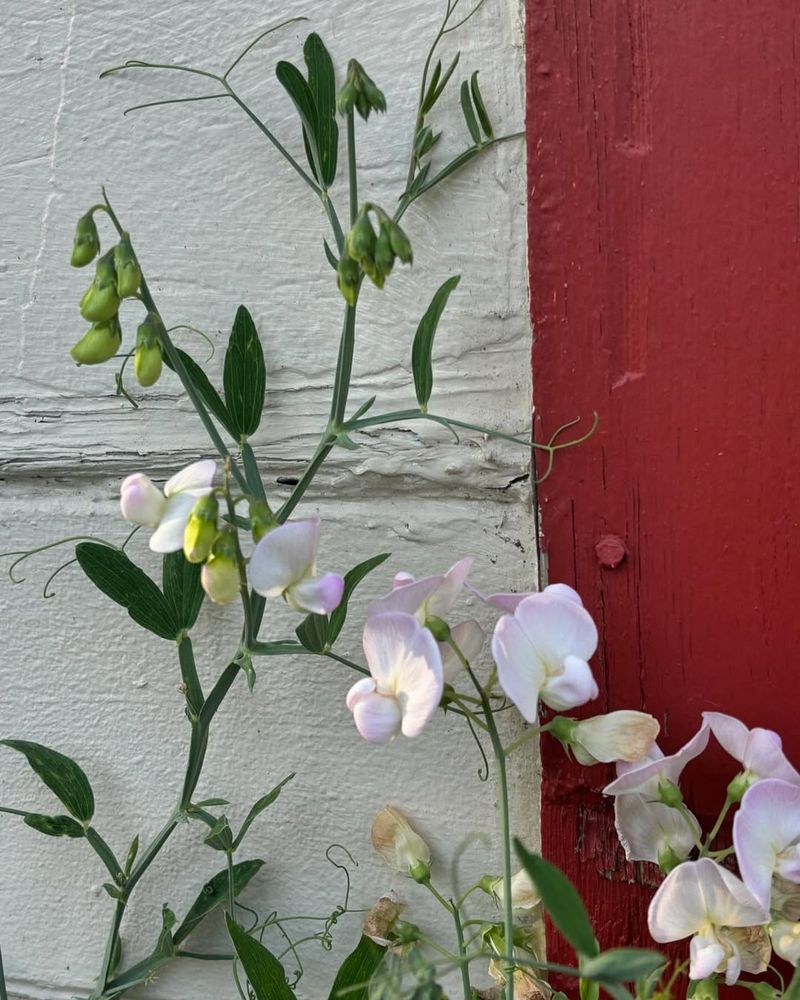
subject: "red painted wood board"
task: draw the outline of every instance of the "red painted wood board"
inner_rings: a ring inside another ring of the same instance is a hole
[[[603,692],[591,710],[639,707],[660,718],[662,747],[673,751],[695,732],[703,709],[723,711],[780,731],[796,765],[800,764],[800,684],[800,252],[800,6],[793,0],[526,0],[529,236],[534,402],[544,432],[578,414],[600,413],[600,427],[589,443],[558,455],[553,474],[537,490],[548,579],[575,584],[598,623],[602,639],[594,667]],[[658,872],[633,869],[617,849],[611,805],[598,794],[608,772],[566,766],[560,750],[546,747],[542,813],[544,854],[566,869],[588,899],[604,946],[649,942],[644,915]],[[714,815],[734,766],[719,752],[692,771],[688,789],[699,814]],[[605,534],[623,539],[628,557],[615,569],[601,567],[594,547]],[[553,940],[550,955],[565,961],[570,953]]]

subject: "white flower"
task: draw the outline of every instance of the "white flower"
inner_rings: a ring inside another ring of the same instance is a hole
[[[451,630],[451,636],[453,641],[458,647],[468,662],[473,663],[480,653],[484,643],[485,638],[482,628],[476,620],[469,620],[454,626]],[[446,642],[438,642],[443,665],[445,683],[454,683],[463,672],[462,665],[458,657],[450,644]]]
[[[703,719],[725,751],[741,763],[748,780],[753,783],[766,778],[782,779],[800,787],[800,775],[787,759],[782,749],[781,737],[773,731],[761,728],[748,729],[741,721],[731,716],[714,712],[703,712]]]
[[[255,591],[265,597],[283,596],[291,609],[304,613],[329,614],[341,603],[344,587],[344,578],[337,574],[316,575],[316,562],[320,539],[320,519],[289,521],[270,531],[258,542],[252,554],[249,569],[250,584]]]
[[[614,806],[616,830],[627,859],[631,861],[648,861],[658,864],[687,858],[701,833],[700,824],[688,810],[685,814],[645,795],[634,793],[615,796]]]
[[[648,795],[654,798],[658,797],[658,788],[660,780],[666,780],[677,784],[683,770],[687,764],[705,750],[709,739],[709,730],[705,722],[698,732],[678,752],[666,757],[657,746],[653,746],[642,762],[626,765],[617,765],[618,777],[603,789],[605,794],[615,795],[637,793]]]
[[[393,590],[388,594],[372,602],[368,607],[368,616],[372,616],[388,612],[401,612],[412,615],[422,624],[429,617],[445,618],[455,605],[463,589],[473,561],[467,556],[452,566],[446,573],[417,580],[408,573],[402,572],[395,575]]]
[[[758,782],[747,790],[734,820],[733,832],[736,855],[743,881],[765,909],[771,907],[772,881],[776,875],[790,883],[800,883],[800,787],[782,780],[769,779]]]
[[[124,518],[131,523],[156,529],[150,539],[149,545],[152,550],[159,553],[170,553],[182,550],[185,527],[197,498],[211,493],[216,464],[211,460],[203,460],[189,465],[168,480],[163,492],[144,474],[136,473],[126,478],[121,485],[120,507]]]
[[[555,583],[547,586],[541,591],[514,593],[508,592],[486,595],[467,583],[468,589],[483,602],[491,606],[512,614],[524,599],[534,596],[556,596],[571,601],[582,608],[583,604],[579,594],[569,585],[561,583]]]
[[[442,661],[438,646],[430,631],[422,627],[413,616],[399,612],[388,612],[368,618],[363,634],[363,647],[371,675],[355,683],[347,695],[347,706],[353,714],[357,730],[369,742],[388,743],[400,732],[409,737],[418,735],[435,712],[441,699],[444,684]]]
[[[743,934],[736,929],[766,924],[770,917],[743,883],[731,873],[708,858],[702,858],[696,861],[682,863],[669,874],[652,899],[648,913],[648,926],[654,941],[665,943],[691,937],[689,977],[693,980],[702,980],[718,972],[724,972],[727,985],[735,983],[741,971],[762,972],[766,967],[769,954],[767,941],[766,960],[762,947],[753,948],[754,933]]]
[[[424,840],[411,826],[407,819],[395,808],[388,806],[375,815],[371,830],[371,839],[373,847],[381,856],[387,865],[397,871],[407,875],[411,869],[420,864],[429,866],[431,859],[430,848]]]
[[[528,910],[534,908],[540,901],[541,897],[529,875],[524,869],[521,869],[511,877],[511,891],[512,905],[514,909]],[[492,891],[501,905],[504,900],[504,878],[498,878],[492,885]]]
[[[658,735],[660,727],[658,722],[650,714],[629,710],[621,710],[578,721],[570,735],[569,742],[575,757],[581,764],[590,765],[600,762],[608,763],[618,761],[637,762],[643,759]]]
[[[773,949],[778,956],[796,967],[800,962],[800,922],[792,922],[784,920],[777,920],[770,926],[769,931]]]
[[[513,614],[501,617],[495,628],[492,640],[492,651],[498,670],[498,680],[503,690],[529,723],[536,722],[539,697],[551,707],[560,711],[581,705],[597,696],[599,692],[587,661],[595,652],[597,644],[597,630],[589,614],[576,602],[558,595],[541,593],[526,597],[517,606]]]

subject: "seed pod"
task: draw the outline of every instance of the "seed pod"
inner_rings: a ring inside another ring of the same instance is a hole
[[[120,302],[116,284],[116,271],[114,266],[113,251],[109,251],[98,260],[94,280],[82,298],[80,304],[80,311],[85,320],[95,323],[99,323],[107,321],[117,314]]]
[[[127,233],[123,233],[119,242],[114,248],[114,260],[116,275],[116,283],[118,295],[122,298],[134,296],[138,291],[141,280],[141,273]]]
[[[70,350],[70,354],[75,362],[80,365],[90,365],[103,363],[113,357],[119,349],[121,344],[121,328],[117,317],[113,316],[110,320],[93,324],[87,332]]]
[[[88,265],[98,254],[100,247],[99,235],[92,213],[87,213],[79,219],[76,228],[70,264],[74,267],[79,268]]]
[[[355,305],[358,293],[358,289],[360,273],[358,264],[351,258],[347,256],[342,256],[337,265],[337,281],[340,292],[351,307]]]
[[[203,562],[210,556],[213,544],[218,533],[217,525],[219,504],[215,495],[211,493],[199,498],[192,509],[184,531],[183,548],[184,555],[188,562],[193,563]]]

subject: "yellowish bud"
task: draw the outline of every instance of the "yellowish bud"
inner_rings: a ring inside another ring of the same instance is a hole
[[[121,329],[117,317],[113,316],[109,321],[94,323],[86,333],[70,350],[70,355],[78,365],[90,365],[99,364],[107,361],[117,353],[121,344]]]
[[[184,531],[183,552],[188,562],[193,563],[203,562],[210,556],[213,544],[217,536],[218,502],[214,493],[199,498],[192,509]]]

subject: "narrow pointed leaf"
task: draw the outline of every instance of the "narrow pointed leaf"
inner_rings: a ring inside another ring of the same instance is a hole
[[[345,959],[338,971],[329,996],[330,1000],[369,1000],[368,984],[371,978],[383,961],[387,950],[385,946],[380,945],[363,934],[356,948]]]
[[[89,822],[94,814],[95,801],[92,789],[87,777],[79,765],[69,757],[43,745],[33,742],[21,740],[4,739],[0,743],[23,754],[31,767],[43,782],[56,796],[71,815],[82,822]]]
[[[472,75],[470,81],[470,91],[475,110],[482,129],[488,139],[493,139],[493,129],[478,84],[478,71],[476,70]]]
[[[412,369],[417,399],[422,409],[426,409],[432,392],[433,383],[432,352],[434,339],[438,324],[451,293],[459,283],[461,276],[453,276],[444,282],[435,293],[429,306],[419,323],[412,346]]]
[[[146,629],[165,639],[176,639],[180,626],[174,616],[172,607],[155,583],[121,551],[99,543],[80,542],[75,549],[77,559],[82,569],[99,590],[126,609],[133,620]]]
[[[286,777],[276,786],[269,792],[258,800],[250,810],[238,834],[233,843],[233,849],[236,850],[242,842],[252,822],[267,808],[274,803],[280,794],[282,789],[295,776],[294,772]]]
[[[190,630],[196,622],[205,595],[200,582],[201,565],[189,563],[181,551],[164,555],[162,565],[162,583],[164,595],[170,607],[173,616],[180,629]]]
[[[241,304],[236,313],[225,357],[223,377],[226,407],[229,414],[232,430],[238,439],[254,433],[259,424],[264,405],[266,373],[263,351],[255,325],[249,311]]]
[[[291,63],[281,60],[276,67],[276,75],[278,80],[287,92],[300,116],[309,165],[316,180],[323,183],[316,166],[313,148],[319,153],[317,142],[318,136],[318,125],[316,108],[313,95],[308,83],[300,71]]]
[[[442,67],[441,60],[437,60],[421,106],[421,112],[423,116],[431,110],[435,102],[436,89],[441,77]]]
[[[206,883],[172,937],[175,945],[179,945],[201,922],[208,914],[228,901],[228,872],[226,867]],[[233,886],[235,899],[242,892],[264,865],[264,861],[257,859],[236,863],[233,867]]]
[[[336,176],[338,153],[339,132],[336,117],[336,86],[334,68],[329,52],[318,34],[311,32],[304,45],[304,55],[308,70],[308,84],[315,104],[317,117],[317,131],[316,136],[324,187],[330,187]]]
[[[539,892],[544,906],[557,928],[580,956],[593,957],[599,955],[599,948],[585,907],[576,889],[560,870],[542,858],[528,851],[519,840],[515,840],[515,849],[522,864]]]
[[[445,72],[437,87],[430,95],[429,101],[426,100],[425,114],[431,109],[439,99],[451,77],[459,63],[460,59],[460,50],[455,56],[448,68]]]
[[[84,828],[73,817],[63,816],[50,816],[33,813],[29,813],[24,818],[25,824],[41,833],[54,837],[80,838],[85,836]]]
[[[461,107],[468,130],[476,146],[480,146],[482,141],[482,137],[471,99],[469,82],[465,80],[461,84],[460,97]]]
[[[288,985],[283,967],[277,958],[262,944],[255,938],[247,934],[227,913],[226,920],[228,931],[239,959],[251,986],[256,1000],[296,1000],[296,995]]]
[[[229,415],[222,399],[199,364],[188,353],[176,348],[178,354],[189,378],[208,410],[217,420],[233,437],[237,436],[232,428]],[[173,367],[166,353],[163,360],[169,367]]]
[[[618,983],[631,982],[650,975],[668,962],[666,957],[652,950],[639,948],[616,948],[604,952],[594,957],[585,959],[581,965],[581,976],[585,979],[590,979],[602,982],[614,982]]]
[[[328,262],[334,271],[336,271],[338,267],[338,260],[337,258],[331,249],[327,241],[323,238],[324,251]]]

